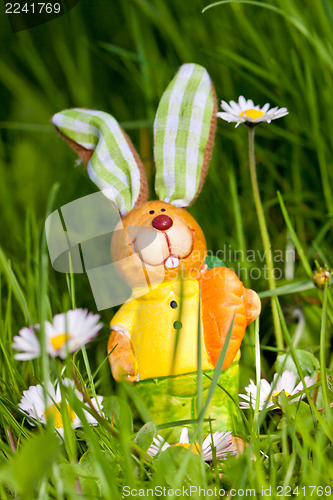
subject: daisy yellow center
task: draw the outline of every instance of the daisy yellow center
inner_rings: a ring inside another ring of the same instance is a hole
[[[196,454],[199,454],[199,451],[198,451],[200,448],[199,444],[189,443],[176,443],[175,446],[187,448],[185,449],[191,449],[192,452]]]
[[[53,337],[50,339],[52,346],[55,350],[57,350],[61,349],[66,342],[70,337],[71,339],[71,335],[67,333],[63,333]]]
[[[61,413],[58,407],[54,404],[49,405],[44,412],[44,417],[45,415],[46,420],[53,419],[54,425],[57,428],[62,428],[64,427]],[[76,417],[76,415],[72,409],[70,408],[69,404],[66,404],[70,422],[72,423]]]
[[[273,398],[279,395],[282,391],[276,391],[272,393],[270,400],[271,401],[273,402]],[[288,397],[292,394],[290,393],[285,391],[286,398],[287,397]]]
[[[264,112],[260,110],[253,109],[249,109],[245,111],[241,111],[240,117],[245,117],[250,118],[254,120],[260,118],[264,115]]]

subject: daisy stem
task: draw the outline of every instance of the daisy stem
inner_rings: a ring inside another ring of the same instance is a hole
[[[256,371],[256,384],[257,388],[255,408],[255,416],[256,424],[258,421],[258,416],[260,412],[260,405],[261,373],[261,368],[260,347],[259,326],[259,322],[258,317],[255,321],[255,349]]]
[[[268,274],[268,279],[269,289],[272,290],[276,288],[275,283],[274,270],[274,266],[270,240],[266,223],[262,204],[259,189],[257,177],[255,157],[254,138],[254,126],[248,126],[249,148],[249,162],[251,182],[254,200],[259,226],[265,253],[265,257]],[[276,340],[276,344],[279,349],[284,349],[283,336],[277,308],[274,297],[271,297],[271,303],[274,327],[274,332]]]

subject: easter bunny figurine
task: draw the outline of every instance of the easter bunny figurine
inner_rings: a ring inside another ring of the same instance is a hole
[[[246,289],[233,271],[222,265],[210,268],[205,261],[207,255],[205,237],[199,225],[184,208],[193,203],[202,188],[210,159],[214,140],[217,104],[214,89],[207,71],[197,64],[185,64],[179,70],[162,97],[157,112],[154,126],[156,177],[155,186],[158,200],[148,201],[148,190],[144,168],[131,142],[113,117],[103,112],[80,109],[66,110],[55,115],[53,122],[60,134],[79,155],[87,167],[89,175],[101,190],[112,186],[112,200],[122,216],[121,224],[111,239],[111,254],[120,275],[133,290],[133,298],[122,305],[112,320],[108,349],[112,373],[116,380],[126,379],[133,383],[150,411],[152,420],[159,424],[176,420],[190,419],[196,416],[196,375],[198,363],[198,335],[201,343],[201,369],[208,377],[203,377],[203,390],[208,392],[209,378],[215,366],[232,322],[233,328],[219,382],[225,390],[216,390],[206,413],[213,420],[213,427],[231,430],[235,407],[230,395],[237,399],[239,350],[247,325],[258,317],[261,305],[258,295],[252,290]]]

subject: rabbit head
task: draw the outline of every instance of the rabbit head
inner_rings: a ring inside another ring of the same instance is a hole
[[[202,188],[210,159],[215,135],[217,106],[214,88],[206,69],[195,64],[184,64],[164,92],[158,108],[154,125],[154,153],[156,168],[155,188],[158,200],[148,201],[148,187],[144,167],[130,140],[113,117],[103,112],[81,109],[66,110],[54,115],[52,121],[60,134],[78,154],[87,167],[89,176],[118,209],[122,217],[112,236],[110,253],[119,273],[131,287],[145,286],[147,282],[171,280],[179,276],[197,278],[203,266],[206,255],[206,241],[200,226],[185,208],[193,203]]]

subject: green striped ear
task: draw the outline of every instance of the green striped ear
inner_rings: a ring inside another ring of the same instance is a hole
[[[155,187],[158,198],[176,206],[183,207],[190,205],[198,195],[202,187],[210,159],[214,140],[216,121],[217,104],[213,85],[205,68],[195,64],[184,64],[169,85],[163,95],[158,108],[154,124],[156,176]]]
[[[102,191],[106,196],[114,202],[122,215],[128,212],[136,205],[146,200],[148,194],[146,178],[143,165],[130,140],[113,117],[106,112],[74,108],[57,113],[52,117],[52,122],[63,137],[79,155],[86,165],[89,177]]]

